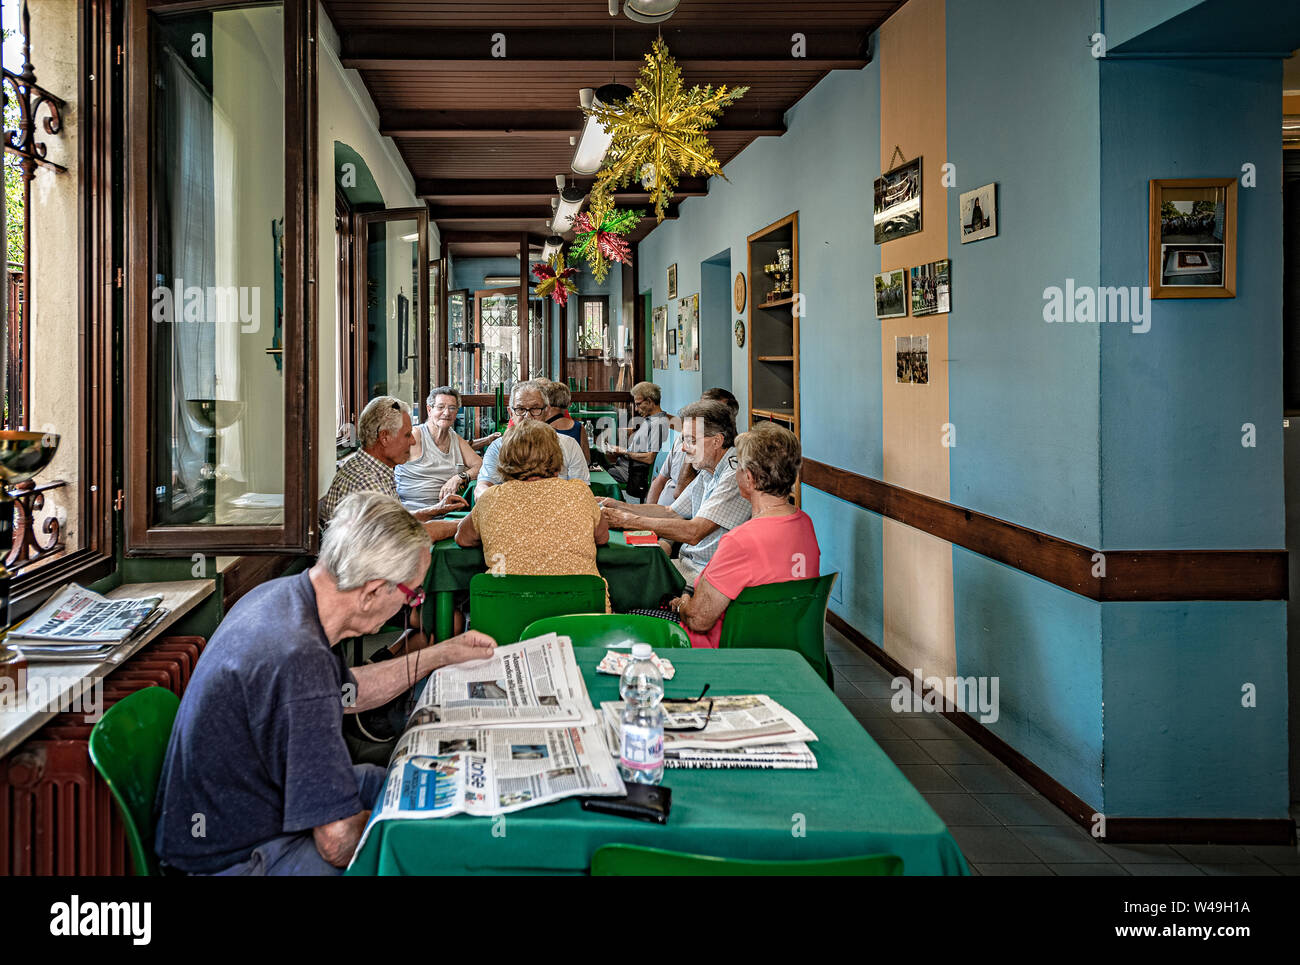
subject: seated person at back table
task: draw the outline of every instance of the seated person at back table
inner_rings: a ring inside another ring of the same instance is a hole
[[[650,490],[644,502],[666,506],[671,506],[677,495],[685,490],[695,476],[695,469],[685,457],[679,437],[651,484]],[[739,403],[735,396],[726,389],[716,387],[705,390],[700,399],[724,402],[731,409],[733,421],[739,416]],[[680,417],[670,416],[670,428],[680,433],[681,423]]]
[[[798,438],[786,428],[765,421],[736,439],[737,462],[736,479],[739,491],[752,505],[752,518],[723,536],[691,593],[686,593],[671,602],[695,647],[718,648],[726,608],[746,587],[820,576],[820,553],[812,520],[789,500],[802,463]]]
[[[561,382],[537,379],[545,382],[543,393],[547,403],[547,409],[542,418],[555,429],[558,434],[572,438],[579,443],[587,464],[592,463],[586,425],[571,418],[569,412],[572,399],[572,393],[568,386]]]
[[[542,383],[538,380],[529,380],[515,383],[511,393],[510,408],[514,418],[511,427],[521,424],[525,421],[542,419],[547,408]],[[579,479],[585,484],[589,482],[590,473],[581,448],[570,436],[557,435],[561,447],[562,463],[558,474],[560,479]],[[489,488],[502,482],[502,478],[497,468],[504,437],[490,444],[484,455],[475,490],[475,499],[480,498]],[[547,426],[548,430],[554,433],[554,428]]]
[[[367,404],[358,420],[358,433],[361,449],[340,464],[325,495],[319,502],[319,522],[323,531],[329,526],[336,508],[345,497],[358,492],[379,492],[399,499],[395,468],[409,459],[414,438],[409,414],[404,403],[392,396],[378,396]],[[451,537],[455,530],[455,522],[437,519],[450,511],[467,508],[467,501],[453,493],[431,506],[413,511],[434,541]]]
[[[343,716],[380,707],[441,666],[491,656],[495,643],[486,635],[472,631],[397,659],[348,670],[334,646],[345,639],[375,632],[419,590],[430,563],[430,539],[422,525],[391,496],[364,491],[342,499],[322,540],[319,558],[310,570],[265,582],[246,593],[221,621],[193,674],[175,718],[156,793],[154,847],[163,864],[189,874],[247,875],[342,874],[382,789],[384,769],[374,764],[352,764],[343,735]],[[196,815],[203,815],[203,834],[195,834]]]
[[[735,473],[735,426],[731,410],[722,403],[702,400],[685,407],[681,413],[684,452],[697,470],[696,477],[668,508],[654,504],[630,504],[606,498],[601,500],[609,525],[615,528],[653,530],[660,538],[683,543],[678,558],[673,561],[689,586],[693,584],[711,558],[721,537],[750,518],[752,505],[738,491]]]
[[[639,382],[631,388],[635,414],[630,436],[626,448],[615,445],[605,446],[605,454],[615,458],[609,469],[610,476],[622,485],[628,484],[632,462],[636,462],[652,466],[659,452],[663,448],[670,434],[669,417],[660,406],[661,392],[659,385],[648,382]]]
[[[456,495],[465,484],[476,477],[482,464],[482,457],[454,429],[461,401],[460,393],[449,385],[432,389],[427,400],[428,420],[416,428],[408,460],[394,469],[399,500],[412,511],[439,504],[445,498]]]
[[[608,542],[609,534],[601,510],[585,480],[556,478],[563,461],[558,436],[548,425],[527,418],[508,431],[503,439],[498,467],[504,481],[480,494],[469,516],[462,519],[456,534],[457,543],[466,547],[482,545],[485,561],[491,571],[514,575],[600,575],[596,565],[596,547]],[[606,613],[609,609],[608,591],[606,587]]]

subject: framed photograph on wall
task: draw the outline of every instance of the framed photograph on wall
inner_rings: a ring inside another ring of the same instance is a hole
[[[996,236],[997,224],[996,183],[991,183],[960,195],[959,208],[962,244]]]
[[[668,363],[666,306],[659,306],[653,309],[652,318],[653,367],[659,369],[666,369]]]
[[[1149,285],[1152,298],[1192,298],[1235,297],[1237,186],[1236,178],[1214,179],[1163,179],[1150,181],[1149,214]]]
[[[682,370],[695,371],[699,370],[699,295],[695,294],[679,300],[678,311],[678,340],[679,362]]]
[[[921,158],[918,157],[884,173],[874,181],[874,204],[873,216],[875,244],[880,244],[921,231]]]
[[[674,263],[667,268],[667,297],[670,299],[677,297],[678,286],[677,285],[677,265]]]
[[[667,355],[677,355],[677,332],[671,329],[667,331]]]
[[[911,306],[913,316],[922,316],[932,314],[949,312],[951,303],[950,261],[945,259],[915,267],[910,268]]]
[[[902,317],[908,315],[907,288],[907,273],[903,268],[875,276],[875,292],[876,314],[878,318]]]

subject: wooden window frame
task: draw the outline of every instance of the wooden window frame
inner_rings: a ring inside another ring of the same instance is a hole
[[[115,247],[121,243],[120,224],[114,224],[119,199],[114,190],[114,174],[120,155],[121,120],[120,115],[121,69],[115,66],[114,48],[120,41],[120,23],[113,17],[111,0],[83,0],[78,9],[79,102],[78,107],[78,215],[81,246],[86,255],[76,265],[79,323],[79,375],[77,389],[81,416],[78,488],[82,547],[13,578],[9,616],[16,620],[36,610],[58,588],[71,580],[86,585],[111,574],[115,567],[114,526],[114,423],[116,408],[113,373],[115,323],[117,308],[115,280]]]
[[[200,552],[226,554],[312,552],[319,536],[316,531],[318,424],[316,336],[317,332],[317,82],[316,59],[317,7],[314,0],[280,0],[284,14],[285,137],[284,234],[284,520],[281,526],[152,525],[150,518],[148,438],[156,397],[149,379],[150,276],[152,255],[150,201],[151,80],[149,14],[230,9],[250,5],[244,0],[127,0],[126,27],[128,164],[125,177],[127,204],[125,309],[126,327],[126,462],[125,513],[126,553],[132,556],[175,556]]]

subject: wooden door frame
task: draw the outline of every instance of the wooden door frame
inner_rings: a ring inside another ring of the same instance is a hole
[[[426,419],[426,400],[431,386],[428,353],[428,289],[427,266],[429,257],[427,205],[357,213],[353,215],[354,238],[359,240],[355,247],[368,247],[368,224],[415,219],[419,237],[416,263],[426,267],[422,275],[413,312],[419,320],[416,326],[417,358],[416,400],[411,414],[412,422],[418,424]],[[370,400],[367,378],[369,364],[369,352],[367,336],[368,312],[368,254],[354,258],[354,296],[352,300],[358,399]]]

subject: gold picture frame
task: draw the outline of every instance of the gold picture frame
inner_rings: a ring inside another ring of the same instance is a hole
[[[1236,248],[1237,182],[1235,178],[1213,179],[1154,179],[1150,181],[1149,218],[1148,284],[1151,298],[1231,298],[1236,296]]]
[[[677,264],[675,263],[668,267],[667,272],[667,297],[670,299],[676,298],[678,289],[677,280]]]

